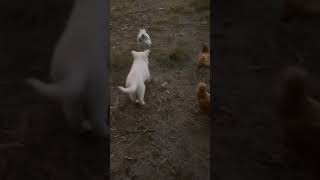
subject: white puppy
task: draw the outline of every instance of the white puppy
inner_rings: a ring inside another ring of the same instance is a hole
[[[151,78],[148,65],[149,64],[148,59],[148,55],[149,57],[150,50],[146,50],[142,52],[131,51],[132,56],[133,54],[134,61],[133,59],[133,64],[129,73],[126,80],[126,88],[119,86],[119,89],[123,92],[129,94],[129,96],[132,102],[136,102],[141,104],[141,106],[145,104],[144,100],[145,90],[145,82],[147,81],[151,81]]]
[[[34,78],[27,79],[26,82],[34,88],[39,93],[45,96],[53,98],[62,102],[63,108],[66,118],[72,127],[78,130],[93,130],[100,135],[106,137],[109,132],[106,122],[107,114],[106,110],[108,106],[107,103],[108,93],[107,84],[108,80],[107,63],[107,53],[105,49],[106,42],[103,38],[106,36],[105,29],[107,28],[105,18],[105,6],[108,4],[103,0],[76,0],[75,5],[64,32],[59,40],[54,52],[51,64],[51,70],[50,75],[53,83],[46,83]]]
[[[150,36],[149,36],[144,28],[142,30],[141,28],[138,34],[137,39],[138,44],[140,47],[141,48],[145,50],[146,49],[150,49],[152,44]]]

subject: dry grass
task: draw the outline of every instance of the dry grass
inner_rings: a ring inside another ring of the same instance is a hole
[[[190,53],[192,49],[191,48],[188,44],[183,42],[179,42],[174,48],[168,49],[158,49],[156,54],[155,55],[156,59],[159,63],[164,64],[172,65],[186,62],[187,61],[191,60],[191,56]]]
[[[208,10],[209,12],[210,8],[210,0],[193,0],[190,4],[190,6],[194,8],[196,12],[197,11],[199,11]]]
[[[178,1],[172,6],[171,6],[169,10],[174,13],[181,14],[191,14],[200,11],[209,11],[210,9],[210,0],[191,0],[187,1]]]

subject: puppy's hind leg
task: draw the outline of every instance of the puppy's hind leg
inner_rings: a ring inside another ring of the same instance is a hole
[[[136,93],[135,92],[130,94],[129,93],[129,97],[133,104],[134,103],[136,102]]]
[[[145,85],[143,84],[138,90],[137,94],[138,98],[139,101],[141,105],[144,105],[145,104],[144,100],[145,90]]]

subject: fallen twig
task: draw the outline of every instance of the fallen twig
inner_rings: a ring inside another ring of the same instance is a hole
[[[167,160],[167,158],[163,159],[159,164],[159,166],[160,166],[166,162]]]
[[[126,133],[144,133],[142,134],[149,132],[154,132],[154,130],[150,129],[144,129],[146,130],[134,131],[126,131]]]
[[[121,135],[117,135],[113,136],[113,138],[121,137],[119,136]]]
[[[122,143],[128,140],[127,139],[127,138],[123,136],[121,136],[122,138],[123,139],[116,144],[118,144]]]
[[[125,159],[129,160],[133,160],[133,158],[128,156],[124,156]]]
[[[110,110],[117,109],[119,107],[115,106],[110,106]]]

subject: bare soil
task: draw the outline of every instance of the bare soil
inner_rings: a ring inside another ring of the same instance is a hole
[[[205,81],[210,88],[210,68],[198,70],[194,67],[197,55],[201,51],[203,43],[209,45],[210,24],[209,13],[209,1],[175,0],[136,0],[132,1],[122,0],[112,0],[111,5],[111,88],[111,179],[117,180],[126,179],[162,179],[166,180],[175,179],[197,179],[201,180],[210,179],[210,117],[199,112],[195,97],[195,89],[198,82]],[[139,50],[137,45],[136,38],[139,29],[144,27],[145,27],[153,42],[149,59],[149,66],[153,81],[146,85],[145,105],[141,106],[132,103],[127,95],[121,92],[116,86],[125,85],[126,77],[130,69],[132,62],[131,50]]]

